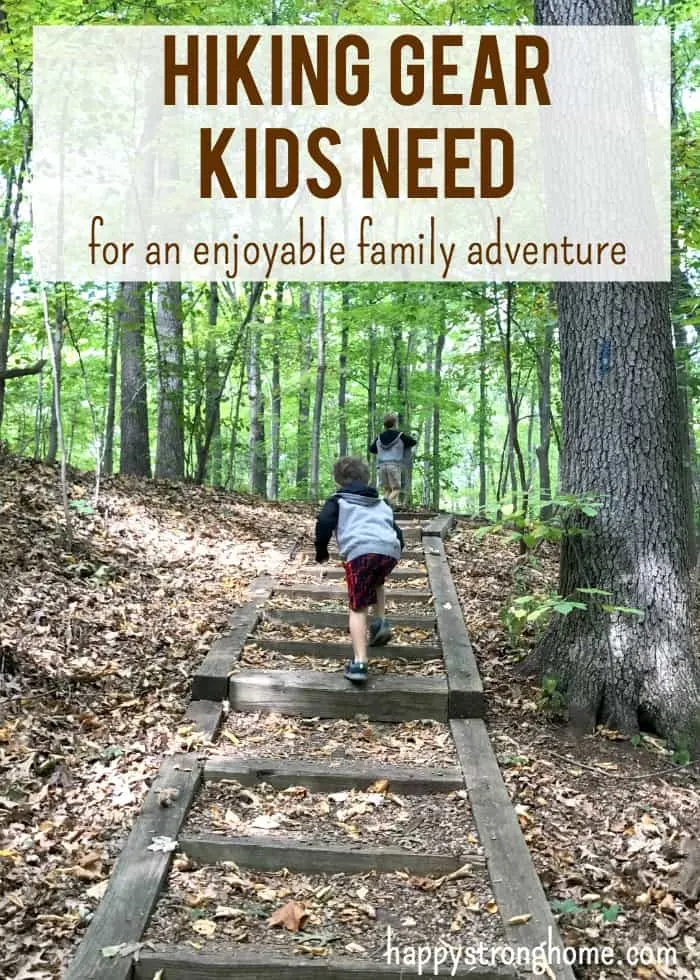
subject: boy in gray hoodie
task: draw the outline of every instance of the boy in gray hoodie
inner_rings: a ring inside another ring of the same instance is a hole
[[[391,629],[385,614],[384,582],[399,559],[403,545],[402,533],[394,521],[392,510],[384,500],[380,499],[375,488],[368,486],[369,469],[364,460],[358,457],[341,457],[334,465],[333,476],[340,489],[325,502],[317,520],[315,538],[316,562],[323,563],[329,559],[328,544],[335,531],[340,555],[344,564],[349,601],[349,628],[353,649],[353,659],[346,664],[344,677],[354,682],[364,682],[368,677],[367,632],[369,606],[373,608],[374,618],[370,626],[369,645],[378,646],[388,643],[391,638]]]

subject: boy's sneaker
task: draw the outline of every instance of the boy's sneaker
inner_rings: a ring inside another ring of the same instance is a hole
[[[362,683],[366,681],[368,677],[368,664],[363,662],[353,660],[349,660],[346,664],[344,672],[344,677],[354,683]]]
[[[382,646],[387,644],[392,638],[392,633],[388,619],[374,619],[370,625],[369,638],[369,646]]]

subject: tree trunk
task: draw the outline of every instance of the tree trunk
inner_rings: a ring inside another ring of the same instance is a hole
[[[110,346],[110,309],[109,284],[105,286],[105,355],[109,350],[108,382],[103,441],[103,470],[106,475],[112,475],[114,467],[114,434],[115,422],[117,377],[119,346],[119,336],[116,318],[114,318]]]
[[[242,356],[241,361],[239,378],[234,411],[232,418],[232,427],[230,445],[229,460],[226,484],[226,489],[231,489],[235,488],[236,476],[236,468],[238,444],[238,436],[240,421],[242,397],[245,385],[246,363],[246,358]]]
[[[21,161],[17,177],[15,197],[11,208],[8,208],[9,227],[7,232],[4,277],[2,301],[2,318],[0,322],[0,372],[5,371],[7,364],[12,312],[12,293],[15,276],[15,262],[17,238],[19,227],[19,214],[23,193],[23,186],[26,169],[26,154]],[[0,375],[0,428],[1,430],[4,413],[5,389],[5,378]],[[9,204],[11,193],[12,183],[9,182],[7,203]],[[56,450],[54,446],[54,460]]]
[[[159,354],[158,429],[155,477],[166,479],[184,479],[184,404],[183,381],[183,328],[181,283],[176,281],[158,283],[156,322]]]
[[[53,375],[55,390],[51,403],[51,413],[46,461],[50,463],[56,463],[59,441],[59,430],[58,407],[60,403],[61,380],[62,376],[61,365],[62,356],[64,313],[63,298],[60,292],[61,287],[57,285],[55,293],[56,298],[55,305],[55,316],[51,338],[52,347],[51,356],[55,366]]]
[[[209,477],[210,483],[220,487],[222,479],[222,450],[220,428],[220,371],[216,332],[219,306],[218,287],[217,282],[211,282],[209,289],[208,316],[208,326],[205,363],[205,433],[211,429],[213,434],[211,438],[212,448]],[[198,471],[203,462],[206,470],[206,461],[199,460]],[[205,441],[201,446],[200,456],[204,451]]]
[[[281,415],[280,349],[281,343],[281,326],[284,292],[284,282],[278,282],[276,286],[276,292],[273,328],[272,361],[271,410],[271,448],[269,490],[269,497],[275,501],[279,498],[280,439]]]
[[[597,518],[576,520],[589,534],[565,538],[560,566],[560,591],[569,596],[580,586],[601,588],[612,593],[611,603],[641,610],[640,616],[594,608],[562,618],[537,650],[537,667],[556,677],[566,692],[571,720],[578,729],[589,730],[597,720],[628,733],[643,724],[694,753],[700,752],[700,672],[691,640],[692,600],[683,451],[667,285],[650,283],[565,283],[557,287],[561,355],[563,452],[562,485],[568,493],[594,493],[603,503]],[[632,0],[535,0],[538,20],[545,23],[632,23]]]
[[[510,451],[515,459],[511,459],[512,475],[512,504],[514,513],[518,513],[518,486],[516,478],[516,464],[522,498],[522,513],[526,518],[529,504],[526,473],[524,460],[519,440],[518,426],[519,422],[519,397],[514,390],[512,371],[512,325],[513,283],[506,283],[506,298],[505,325],[501,314],[500,299],[497,285],[494,286],[494,296],[496,320],[503,348],[503,357],[506,403],[506,407],[508,418]]]
[[[310,325],[310,292],[308,286],[302,286],[300,291],[299,312],[300,352],[301,361],[300,368],[300,386],[298,400],[298,425],[297,448],[296,485],[298,495],[308,497],[310,435],[309,430],[310,408],[310,393],[309,374],[311,366],[312,355]]]
[[[377,434],[375,430],[377,411],[377,386],[379,370],[379,364],[376,355],[376,325],[371,321],[368,330],[369,335],[368,350],[368,375],[367,430],[367,444],[369,445]],[[376,479],[376,454],[371,454],[370,461],[372,481]]]
[[[311,437],[311,471],[310,484],[311,498],[315,501],[319,500],[320,477],[320,460],[321,426],[326,365],[325,358],[325,298],[324,285],[319,285],[317,296],[317,330],[316,334],[317,348],[317,368]]]
[[[120,420],[121,445],[120,452],[120,473],[124,475],[151,476],[144,337],[145,325],[145,287],[143,283],[128,282],[119,284],[115,313],[115,330],[120,337],[121,359],[121,397]]]
[[[487,461],[486,457],[488,404],[487,399],[486,343],[486,329],[487,319],[485,310],[482,310],[480,317],[480,348],[479,371],[479,411],[478,434],[479,480],[479,515],[485,515],[487,498]],[[486,297],[486,291],[484,287],[484,300]]]
[[[432,477],[432,437],[434,425],[435,404],[433,404],[427,417],[424,430],[423,461],[423,474],[421,504],[425,509],[429,509],[431,505],[433,484]],[[434,342],[432,336],[432,330],[429,330],[426,342],[426,354],[425,361],[428,374],[434,374]]]
[[[253,322],[250,333],[248,359],[248,391],[250,418],[249,441],[249,464],[250,470],[249,491],[264,498],[267,490],[267,473],[264,419],[264,395],[262,390],[259,355],[260,327],[259,322]]]
[[[348,283],[343,285],[342,292],[341,345],[339,359],[339,378],[338,401],[339,431],[339,456],[344,457],[348,455],[348,440],[346,406],[347,378],[347,359],[349,335],[349,324],[350,296]]]
[[[551,492],[551,479],[549,457],[551,433],[551,356],[554,337],[554,322],[547,312],[541,347],[537,354],[538,411],[539,419],[539,443],[535,450],[538,463],[540,495],[540,517],[544,522],[552,517]]]
[[[445,312],[443,308],[440,324],[440,329],[436,342],[434,366],[434,398],[433,421],[432,452],[432,509],[438,512],[440,504],[440,478],[441,474],[440,455],[440,421],[441,417],[440,402],[442,383],[441,373],[442,369],[442,356],[445,340]]]

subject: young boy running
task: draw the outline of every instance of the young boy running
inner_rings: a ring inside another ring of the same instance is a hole
[[[335,531],[340,555],[344,564],[349,600],[349,626],[354,658],[345,665],[345,677],[352,682],[364,682],[368,677],[367,632],[369,606],[373,608],[374,618],[370,626],[369,645],[374,646],[386,645],[391,638],[391,629],[385,613],[385,581],[399,559],[403,545],[402,531],[394,522],[392,510],[384,500],[380,499],[375,488],[368,486],[369,468],[360,457],[341,457],[334,465],[333,476],[340,489],[326,501],[317,519],[315,538],[316,562],[323,563],[329,559],[328,544]]]

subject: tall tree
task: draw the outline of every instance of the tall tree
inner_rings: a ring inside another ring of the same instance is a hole
[[[348,352],[350,296],[349,286],[346,282],[342,288],[341,340],[339,360],[338,405],[339,427],[339,456],[343,457],[348,455],[348,433],[346,408],[347,386],[347,366]]]
[[[440,402],[442,391],[442,364],[443,352],[446,336],[446,315],[444,302],[441,306],[441,313],[435,347],[434,370],[434,403],[432,420],[433,424],[432,445],[432,459],[431,474],[432,478],[431,499],[431,505],[434,511],[439,510],[440,500],[441,467],[440,454],[440,423],[441,417]]]
[[[272,361],[270,446],[269,498],[277,500],[279,496],[280,440],[281,418],[280,348],[281,344],[281,325],[283,309],[284,289],[284,282],[278,281],[276,288],[273,324]]]
[[[260,359],[260,321],[256,318],[251,324],[248,352],[248,388],[250,425],[249,430],[249,491],[265,498],[267,487],[267,470],[264,419],[264,394],[261,382]]]
[[[177,281],[159,282],[157,289],[156,332],[158,351],[158,397],[157,444],[155,474],[156,478],[179,479],[184,478],[184,384],[183,373],[184,361],[182,300],[181,283]]]
[[[53,378],[55,390],[51,403],[51,414],[46,461],[52,463],[56,461],[59,444],[59,412],[62,376],[62,357],[64,318],[64,298],[62,294],[62,286],[57,285],[55,292],[55,316],[51,335],[53,374]]]
[[[305,497],[308,493],[310,435],[309,430],[310,408],[310,376],[312,354],[310,320],[311,306],[309,286],[302,285],[300,289],[299,308],[300,368],[300,383],[298,401],[298,423],[296,481],[297,493]]]
[[[121,362],[120,427],[120,474],[151,477],[146,367],[145,362],[145,284],[128,282],[119,284],[115,310],[115,330],[120,338]]]
[[[205,366],[205,405],[206,433],[211,429],[213,450],[210,461],[210,482],[215,486],[221,485],[222,475],[222,447],[220,433],[220,371],[216,332],[218,319],[219,303],[218,285],[215,281],[210,284],[208,300],[207,332]],[[204,441],[200,455],[202,455],[206,444]]]
[[[326,343],[325,334],[325,296],[324,285],[319,285],[317,292],[316,340],[317,348],[317,366],[311,436],[311,461],[310,492],[313,500],[317,500],[319,496],[321,425],[324,391],[326,365],[325,348]]]
[[[602,606],[591,602],[587,611],[560,618],[536,652],[535,667],[557,678],[567,695],[572,724],[589,731],[598,719],[623,731],[635,731],[641,723],[693,751],[700,751],[700,674],[691,639],[692,601],[682,439],[667,284],[647,283],[565,283],[557,286],[561,363],[563,451],[561,478],[563,489],[574,494],[594,493],[602,505],[596,518],[577,516],[573,523],[586,534],[565,538],[561,554],[560,589],[563,595],[576,595],[579,587],[592,587],[612,593],[611,604],[638,609],[640,614],[606,612]],[[535,0],[537,20],[545,24],[632,24],[632,0]]]
[[[119,343],[119,337],[116,320],[110,323],[110,307],[109,282],[105,289],[105,321],[104,334],[105,362],[107,370],[107,394],[104,421],[103,444],[103,467],[105,474],[112,475],[114,466],[114,434],[116,410],[116,395]]]

